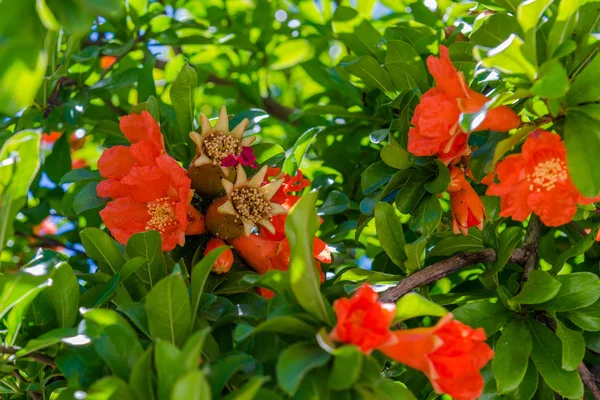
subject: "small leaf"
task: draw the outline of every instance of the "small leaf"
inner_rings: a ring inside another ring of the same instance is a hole
[[[191,400],[210,400],[211,396],[210,387],[202,371],[198,370],[193,370],[186,373],[186,374],[176,381],[173,387],[171,395],[171,400],[178,400],[182,399]]]
[[[536,69],[532,62],[523,56],[522,49],[525,43],[517,36],[513,34],[497,47],[490,49],[485,49],[479,46],[475,46],[474,51],[475,58],[480,61],[485,67],[498,69],[500,71],[509,74],[522,74],[526,76],[531,80],[535,79]]]
[[[595,118],[586,112],[590,108],[578,107],[567,112],[567,117],[565,125],[565,144],[567,151],[567,165],[573,182],[582,195],[589,197],[594,197],[600,193],[600,173],[598,170],[589,168],[589,160],[592,160],[600,149],[600,115]],[[600,57],[596,57],[599,61],[599,70],[600,68]]]
[[[577,370],[578,366],[582,361],[585,354],[585,343],[582,333],[567,328],[564,323],[557,319],[556,320],[557,325],[556,334],[562,342],[562,369],[569,371]]]
[[[589,272],[578,272],[565,275],[561,275],[556,278],[561,284],[558,294],[549,301],[536,306],[536,309],[551,311],[568,311],[588,306],[597,301],[600,296],[600,280],[597,275]]]
[[[336,349],[334,353],[334,359],[332,368],[328,378],[328,385],[330,390],[343,390],[351,388],[359,377],[362,368],[363,360],[363,356],[359,349],[355,346],[343,346]]]
[[[496,263],[490,268],[485,271],[481,276],[484,278],[488,278],[501,270],[509,261],[513,251],[521,241],[524,234],[522,227],[508,227],[499,235],[499,245]]]
[[[319,346],[310,342],[300,342],[291,345],[282,352],[278,360],[276,369],[279,386],[292,397],[298,389],[305,375],[312,369],[323,366],[330,360],[330,354],[321,349]]]
[[[88,256],[97,262],[101,271],[110,275],[113,275],[120,271],[125,262],[125,260],[115,241],[106,233],[96,228],[86,228],[80,232],[82,244]]]
[[[179,128],[180,139],[180,143],[187,143],[186,139],[189,133],[194,130],[194,118],[195,96],[195,92],[198,85],[198,80],[196,70],[189,64],[185,64],[182,68],[178,76],[172,85],[169,93]]]
[[[424,188],[429,192],[434,194],[438,194],[446,191],[450,183],[450,174],[447,166],[438,159],[436,159],[436,164],[438,168],[438,175],[432,180],[424,184]]]
[[[191,283],[191,290],[192,298],[191,302],[192,310],[192,320],[191,325],[194,327],[200,305],[200,301],[206,281],[214,263],[220,256],[224,252],[230,248],[226,246],[216,248],[211,251],[204,257],[192,268]]]
[[[460,321],[474,328],[481,327],[485,330],[487,336],[490,337],[504,326],[512,317],[512,313],[501,305],[497,303],[492,303],[484,300],[466,304],[457,308],[452,311],[455,318]]]
[[[375,58],[366,55],[353,60],[340,63],[341,66],[350,73],[360,78],[369,90],[379,89],[386,93],[390,93],[394,92],[394,86],[388,72],[379,64]]]
[[[557,295],[561,287],[561,283],[555,279],[547,272],[540,270],[533,270],[520,292],[508,301],[517,304],[539,304],[550,300]]]
[[[394,321],[401,321],[420,316],[433,316],[440,317],[445,315],[449,312],[445,308],[415,293],[408,293],[399,299],[396,304],[396,313]]]
[[[375,208],[375,218],[377,235],[380,241],[382,247],[391,260],[399,267],[403,267],[404,262],[407,258],[404,252],[404,247],[406,244],[401,222],[389,203],[379,202]]]
[[[350,200],[346,194],[337,190],[332,190],[328,195],[323,204],[319,207],[318,212],[319,215],[332,215],[341,213],[347,210],[350,206]]]

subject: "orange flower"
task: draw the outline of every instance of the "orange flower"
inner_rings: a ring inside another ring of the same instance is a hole
[[[100,66],[102,69],[106,69],[112,66],[116,61],[117,57],[113,56],[102,56],[100,62]]]
[[[433,327],[395,331],[393,335],[396,340],[390,344],[386,344],[378,348],[382,353],[399,362],[421,371],[427,375],[436,392],[450,394],[454,400],[472,400],[478,398],[482,393],[484,382],[479,370],[484,367],[493,355],[493,350],[485,343],[486,335],[482,328],[473,329],[453,319],[452,314],[447,314]]]
[[[50,133],[44,133],[43,132],[41,141],[45,144],[52,144],[58,140],[62,134],[61,132],[52,132]]]
[[[32,231],[34,235],[39,236],[51,235],[55,235],[58,231],[56,224],[52,221],[52,217],[48,216],[39,224],[33,227]]]
[[[115,200],[108,203],[105,209],[100,212],[101,218],[116,240],[123,244],[135,233],[150,230],[156,230],[161,234],[163,251],[171,250],[178,244],[183,245],[185,241],[185,234],[188,223],[188,211],[192,197],[191,182],[185,170],[175,160],[165,153],[163,139],[158,125],[149,113],[143,111],[141,115],[135,114],[123,117],[120,123],[121,129],[132,145],[128,146],[115,146],[104,151],[98,163],[100,174],[107,179],[98,183],[97,192],[100,197],[111,197]]]
[[[500,182],[491,184],[487,190],[487,194],[501,197],[501,216],[508,217],[518,221],[524,221],[532,212],[539,216],[542,222],[548,226],[558,226],[571,222],[576,212],[577,204],[589,204],[600,200],[599,198],[587,198],[581,195],[571,181],[566,164],[566,148],[559,135],[541,130],[536,130],[526,140],[520,154],[511,155],[497,165],[496,170],[497,176]]]
[[[215,262],[212,267],[211,271],[217,274],[222,274],[228,272],[231,268],[233,264],[234,258],[231,249],[228,249],[223,252]],[[206,256],[213,250],[219,247],[227,246],[225,242],[220,239],[212,238],[208,243],[204,252],[204,256]]]
[[[485,209],[479,197],[465,178],[464,172],[459,167],[450,166],[451,182],[448,191],[450,195],[450,201],[453,224],[453,230],[455,234],[461,233],[467,236],[469,228],[475,226],[481,230],[483,229],[485,214]]]
[[[393,335],[389,328],[394,318],[396,310],[395,304],[384,304],[377,302],[378,295],[369,285],[363,285],[350,299],[344,298],[337,300],[333,305],[337,318],[337,322],[333,330],[330,335],[332,339],[345,343],[353,344],[359,347],[361,351],[368,354],[374,349],[387,343],[393,340]]]
[[[428,156],[437,155],[441,161],[447,164],[471,153],[468,144],[468,133],[461,130],[459,123],[460,112],[471,113],[478,112],[489,99],[485,96],[470,89],[467,85],[463,74],[457,71],[450,60],[448,48],[440,45],[440,58],[430,56],[427,60],[428,69],[435,79],[437,87],[431,89],[424,93],[411,121],[414,127],[409,130],[408,145],[408,151],[417,156]],[[514,111],[505,106],[499,106],[487,112],[485,120],[474,130],[478,131],[491,129],[497,131],[506,131],[520,126],[520,119]]]

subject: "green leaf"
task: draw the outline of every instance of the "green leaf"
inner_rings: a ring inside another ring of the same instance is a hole
[[[191,290],[192,298],[191,302],[192,310],[192,328],[195,324],[195,323],[200,305],[200,301],[206,281],[213,265],[223,252],[224,252],[230,248],[223,246],[214,249],[204,257],[192,268],[191,281]]]
[[[195,96],[195,92],[198,85],[198,79],[196,71],[190,64],[185,64],[182,68],[178,76],[172,85],[169,93],[179,128],[180,139],[180,143],[186,143],[188,134],[194,130],[194,118]]]
[[[0,319],[11,309],[21,302],[38,294],[42,289],[47,287],[51,282],[48,276],[40,275],[34,269],[30,275],[26,269],[15,275],[8,275],[0,276]]]
[[[52,145],[52,151],[44,161],[43,170],[53,182],[58,183],[64,174],[71,170],[71,164],[70,147],[68,141],[69,135],[64,134]]]
[[[96,261],[101,271],[110,275],[113,275],[120,271],[125,262],[123,255],[116,242],[106,233],[96,228],[86,228],[81,231],[80,234],[82,244],[88,256]]]
[[[557,60],[550,60],[542,65],[539,70],[539,77],[530,89],[531,93],[538,96],[550,99],[557,99],[563,97],[569,90],[569,79],[565,67]]]
[[[419,55],[410,44],[400,40],[391,40],[387,42],[387,51],[385,59],[386,66],[389,72],[395,87],[397,91],[401,91],[405,89],[411,89],[418,88],[421,92],[425,92],[429,87],[427,80],[427,76],[423,62]]]
[[[156,375],[153,370],[152,365],[152,349],[150,346],[138,360],[133,367],[130,377],[129,384],[136,395],[138,400],[156,400]]]
[[[256,287],[263,287],[268,289],[276,293],[281,293],[289,288],[289,275],[286,271],[274,270],[270,270],[265,273],[261,275],[246,274],[242,278],[243,281],[248,283]]]
[[[472,327],[482,327],[485,331],[487,336],[490,337],[504,326],[512,317],[512,313],[508,310],[498,303],[492,303],[484,300],[466,304],[457,308],[452,311],[455,318],[460,321]]]
[[[84,314],[85,326],[85,333],[92,341],[93,347],[100,356],[108,365],[111,369],[113,373],[123,379],[128,380],[132,369],[137,361],[143,355],[143,350],[138,340],[135,332],[127,322],[118,314],[112,310],[102,309],[89,310]]]
[[[524,56],[522,51],[525,46],[523,41],[517,36],[513,34],[498,46],[491,49],[483,48],[479,46],[475,46],[474,51],[475,58],[480,61],[486,67],[495,69],[508,74],[522,74],[526,76],[532,81],[536,75],[536,69],[532,63]]]
[[[282,172],[286,173],[293,176],[305,157],[312,143],[316,137],[323,129],[322,127],[314,127],[307,130],[297,139],[292,148],[288,151],[288,155],[282,167]]]
[[[533,270],[529,277],[518,294],[508,301],[511,303],[518,304],[538,304],[543,303],[552,299],[558,294],[561,287],[561,283],[555,279],[547,272],[540,270]]]
[[[527,370],[523,379],[521,383],[516,390],[506,394],[505,397],[508,400],[531,400],[537,390],[538,384],[539,375],[535,366],[530,358],[528,365]]]
[[[149,331],[147,317],[144,304],[136,302],[130,302],[128,303],[119,304],[117,311],[122,313],[129,318],[134,325],[145,335],[149,338],[151,336]]]
[[[188,291],[182,279],[179,275],[172,275],[163,279],[153,287],[146,297],[145,304],[150,333],[154,339],[163,339],[177,346],[182,346],[190,333],[192,328],[191,309]]]
[[[318,215],[332,215],[344,212],[350,207],[350,200],[346,194],[337,190],[332,190],[318,210]]]
[[[376,59],[368,55],[365,55],[354,60],[340,63],[343,68],[350,73],[360,78],[365,85],[369,90],[378,89],[382,90],[385,93],[390,93],[394,92],[394,86],[390,77],[390,74],[380,65]]]
[[[537,309],[552,311],[568,311],[588,306],[594,303],[600,296],[600,281],[597,275],[589,272],[578,272],[565,275],[561,275],[556,278],[561,284],[558,294],[549,301],[536,306]]]
[[[536,367],[546,383],[555,391],[562,396],[568,398],[582,398],[584,393],[583,386],[577,371],[566,371],[561,368],[562,362],[562,347],[560,339],[548,328],[534,320],[530,319],[529,323],[532,330],[533,346],[531,356]]]
[[[178,400],[182,399],[191,400],[210,400],[211,398],[210,387],[202,371],[198,370],[194,370],[186,373],[185,375],[178,379],[173,388],[171,395],[171,400]]]
[[[412,164],[411,157],[409,153],[394,140],[391,137],[389,143],[385,145],[382,149],[380,153],[381,159],[389,166],[398,169],[404,169],[409,168]]]
[[[131,399],[135,396],[125,381],[119,377],[109,376],[101,379],[93,383],[88,390],[86,399],[95,400]]]
[[[406,214],[410,214],[418,204],[426,192],[423,184],[430,178],[431,174],[427,171],[410,169],[410,175],[400,188],[395,200],[396,206],[401,213]]]
[[[559,273],[568,259],[582,255],[590,249],[595,242],[597,231],[597,226],[587,235],[582,238],[574,245],[569,248],[564,252],[559,255],[556,259],[552,268],[551,273]]]
[[[532,349],[532,338],[529,327],[525,320],[511,320],[504,328],[494,350],[494,355],[491,366],[497,386],[498,392],[502,394],[511,392],[517,389],[523,380],[527,370],[528,362]]]
[[[513,16],[502,13],[495,13],[486,18],[482,24],[477,29],[473,31],[470,37],[471,44],[487,47],[496,47],[506,40],[511,34],[515,33],[520,36],[522,36],[522,32],[519,23]]]
[[[247,354],[243,353],[234,353],[222,358],[213,365],[211,369],[211,379],[210,384],[213,397],[218,397],[227,383],[238,371],[254,362],[253,358]]]
[[[278,400],[271,398],[267,398],[263,395],[257,396],[263,384],[269,380],[269,377],[254,376],[250,379],[241,387],[237,390],[235,392],[231,393],[223,398],[225,400],[254,400],[252,399]]]
[[[499,246],[497,254],[497,259],[494,265],[483,273],[481,276],[484,278],[488,278],[502,269],[509,261],[513,251],[521,242],[524,233],[522,227],[508,227],[499,235]]]
[[[161,340],[157,340],[154,352],[154,362],[157,373],[158,383],[158,388],[157,392],[158,396],[158,400],[168,400],[171,396],[172,390],[177,380],[185,373],[184,366],[182,361],[183,355],[181,351],[171,343]]]
[[[391,260],[399,267],[403,267],[404,262],[407,258],[404,252],[404,247],[406,244],[401,222],[389,203],[381,202],[375,206],[375,213],[376,231],[382,247]]]
[[[34,339],[29,340],[26,346],[21,349],[16,353],[18,357],[24,356],[32,352],[60,343],[63,339],[67,339],[73,337],[77,335],[77,329],[73,328],[58,328],[50,331]],[[68,339],[64,342],[68,343]]]
[[[452,235],[444,238],[437,242],[431,251],[427,255],[428,258],[435,257],[444,257],[453,255],[457,253],[461,253],[483,249],[482,239],[480,237],[457,235]]]
[[[442,218],[442,209],[437,195],[433,194],[427,194],[420,202],[413,213],[413,220],[410,225],[410,229],[424,237],[430,237],[436,230]]]
[[[349,345],[337,348],[334,352],[334,359],[332,368],[328,378],[328,385],[330,390],[341,390],[350,389],[355,383],[358,378],[359,378],[363,362],[363,355],[357,347]]]
[[[106,282],[92,287],[82,295],[79,303],[80,307],[89,308],[97,308],[102,306],[114,297],[117,290],[120,276],[120,272],[115,275]]]
[[[367,195],[372,193],[390,181],[396,170],[388,166],[381,160],[370,165],[361,175],[361,188],[364,194]],[[401,171],[396,174],[402,173],[402,177],[405,171]]]
[[[96,189],[99,182],[89,182],[76,194],[73,203],[73,209],[75,213],[79,215],[87,211],[105,206],[109,200],[98,197]]]
[[[130,260],[137,257],[142,257],[145,261],[143,267],[135,269],[135,273],[141,281],[153,288],[156,282],[163,278],[166,272],[164,256],[161,250],[161,237],[158,231],[151,230],[149,231],[137,233],[130,237],[127,243],[125,251],[126,256]]]
[[[415,241],[404,245],[404,250],[407,257],[406,262],[403,264],[408,273],[411,274],[423,268],[425,263],[425,252],[427,244],[427,237],[423,236]]]
[[[87,389],[88,386],[102,378],[108,372],[104,363],[95,350],[90,346],[70,346],[60,350],[56,355],[55,359],[58,369],[73,387]]]
[[[15,134],[4,143],[0,150],[0,253],[4,248],[5,243],[13,234],[13,224],[20,209],[25,205],[29,188],[38,171],[40,164],[40,134],[33,131],[22,131]],[[2,83],[11,79],[8,75],[3,75]],[[3,87],[0,83],[0,99],[3,94]],[[4,101],[0,101],[1,107],[8,103]]]
[[[276,368],[277,378],[280,387],[292,397],[298,389],[305,375],[312,369],[323,366],[330,360],[330,354],[321,349],[319,346],[310,342],[302,342],[293,344],[284,350],[278,360]]]
[[[396,304],[396,314],[394,320],[397,322],[420,316],[435,316],[440,317],[445,315],[449,312],[445,308],[415,293],[408,293],[399,299]]]
[[[567,39],[571,37],[576,23],[578,19],[577,10],[582,4],[581,0],[573,0],[569,1],[561,1],[558,6],[558,12],[548,35],[547,46],[547,54],[552,55],[559,46]]]
[[[600,55],[597,54],[575,78],[572,83],[566,98],[568,104],[571,105],[586,103],[596,102],[600,101],[600,89],[597,84],[597,83],[600,78]]]
[[[308,60],[313,57],[314,51],[309,41],[305,39],[295,39],[291,40],[283,41],[274,48],[271,54],[275,57],[275,60],[268,67],[273,70],[280,70],[290,68]]]
[[[564,315],[576,325],[584,330],[589,331],[600,331],[600,304],[596,303],[592,305],[587,307],[581,308],[567,312]]]
[[[43,291],[43,296],[47,299],[54,309],[58,326],[62,328],[68,328],[74,325],[78,315],[78,307],[80,294],[78,281],[72,268],[68,263],[64,262],[57,265],[52,276],[52,285]]]
[[[542,19],[545,10],[552,4],[553,0],[531,0],[526,2],[522,2],[517,9],[517,19],[524,33],[525,42],[522,51],[523,53],[533,65],[537,65],[537,58],[536,35],[537,25]]]
[[[572,330],[566,327],[564,323],[557,319],[555,319],[557,324],[556,334],[559,338],[562,344],[562,369],[569,371],[577,370],[578,366],[582,361],[585,354],[585,342],[583,336],[580,332]]]
[[[504,133],[500,132],[490,132],[487,139],[486,143],[472,152],[470,164],[470,170],[477,181],[481,181],[484,177],[494,170],[494,157],[498,143],[499,143],[508,136]],[[464,116],[468,114],[461,114]]]
[[[320,292],[320,278],[315,263],[313,253],[313,241],[319,226],[319,222],[315,207],[318,192],[314,191],[302,197],[290,211],[286,219],[285,233],[290,243],[291,252],[289,269],[291,289],[298,303],[306,310],[323,322],[331,323],[331,308]]]
[[[234,340],[240,342],[258,333],[265,332],[274,332],[297,336],[307,337],[309,338],[314,337],[316,331],[314,327],[300,319],[289,315],[283,315],[279,316],[273,316],[255,327],[251,327],[247,325],[238,325],[234,331]]]
[[[435,160],[438,170],[438,175],[432,180],[424,184],[424,188],[429,192],[434,194],[438,194],[444,192],[448,187],[450,183],[450,174],[447,166],[438,159]]]
[[[201,359],[202,351],[205,342],[207,338],[210,334],[211,329],[208,327],[200,330],[194,333],[188,340],[182,350],[182,355],[184,359],[183,363],[185,371],[189,371],[197,367]]]
[[[589,197],[594,197],[600,193],[600,172],[593,168],[589,168],[589,160],[593,160],[598,151],[600,151],[600,117],[594,119],[591,115],[581,111],[590,110],[585,108],[581,107],[568,110],[565,126],[565,144],[567,151],[567,165],[573,182],[582,195]],[[599,60],[598,67],[600,70],[600,57],[595,58]]]

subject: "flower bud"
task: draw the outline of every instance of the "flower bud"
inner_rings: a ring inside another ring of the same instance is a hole
[[[231,249],[228,249],[223,252],[215,262],[212,267],[211,272],[218,274],[223,274],[228,272],[231,268],[233,264],[234,258]],[[223,241],[219,239],[213,238],[208,243],[204,252],[205,257],[213,250],[219,247],[227,246]]]

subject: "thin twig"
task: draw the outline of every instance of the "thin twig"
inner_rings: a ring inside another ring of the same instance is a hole
[[[57,367],[56,363],[53,359],[39,353],[35,352],[31,352],[24,356],[23,357],[29,358],[33,360],[52,367],[53,368]],[[19,348],[9,347],[0,346],[0,354],[11,354],[9,355],[16,354],[20,350]]]
[[[445,260],[433,264],[403,279],[395,286],[381,293],[379,297],[379,301],[386,303],[395,301],[412,290],[422,285],[428,285],[464,267],[481,262],[492,262],[496,260],[496,252],[492,249],[485,249],[477,251],[457,254]],[[511,256],[511,261],[521,264],[525,261],[525,252],[521,249],[515,249]]]

